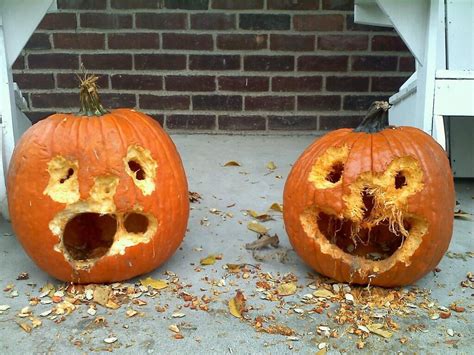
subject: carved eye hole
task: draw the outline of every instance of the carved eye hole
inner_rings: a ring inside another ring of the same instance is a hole
[[[341,162],[335,162],[332,166],[330,171],[326,176],[326,180],[332,183],[336,183],[341,180],[342,175],[344,170],[344,164]]]
[[[134,172],[137,180],[144,180],[145,178],[145,171],[144,171],[139,163],[133,160],[130,160],[128,163],[130,170]]]
[[[396,175],[395,174],[394,183],[395,189],[400,189],[407,185],[406,177],[405,176],[403,172],[404,171],[398,171]]]

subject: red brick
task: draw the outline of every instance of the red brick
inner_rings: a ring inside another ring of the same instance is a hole
[[[225,76],[223,77],[219,77],[218,80],[219,90],[230,91],[243,91],[248,92],[269,91],[269,77],[257,77],[247,76],[243,77],[239,76]]]
[[[283,10],[317,10],[319,7],[319,1],[313,0],[268,0],[268,6],[267,4],[268,9]]]
[[[105,49],[105,35],[96,33],[54,33],[53,36],[54,47],[60,49]]]
[[[15,70],[21,70],[25,68],[25,56],[22,54],[20,54],[16,59],[12,66],[12,69]]]
[[[413,57],[400,57],[399,60],[399,71],[406,72],[414,72],[416,68],[415,65],[415,61]]]
[[[157,33],[112,33],[108,34],[108,45],[109,49],[159,49],[160,45],[159,34]]]
[[[372,38],[371,45],[372,51],[389,51],[396,52],[409,51],[408,49],[400,37],[396,36],[377,35]]]
[[[348,11],[353,11],[354,9],[354,0],[323,0],[322,4],[322,8],[325,10],[329,10]]]
[[[343,128],[354,128],[358,126],[362,120],[363,116],[359,115],[339,115],[337,116],[320,116],[319,121],[319,130],[333,130]]]
[[[358,92],[364,92],[368,91],[369,87],[369,77],[358,77],[336,76],[326,77],[326,91],[349,92],[353,91]]]
[[[272,56],[254,55],[244,56],[244,70],[249,71],[294,71],[294,56]]]
[[[405,76],[399,77],[391,77],[386,76],[382,77],[372,77],[372,81],[371,92],[389,92],[394,93],[398,91],[401,85],[409,78]]]
[[[132,28],[132,16],[130,15],[109,13],[80,13],[80,26],[83,28],[106,29],[117,29]]]
[[[78,74],[72,73],[56,73],[56,84],[58,88],[69,88],[78,89],[80,84],[80,80],[77,75]],[[99,92],[102,89],[108,89],[109,87],[108,79],[108,75],[97,75],[98,79],[97,84],[99,88]]]
[[[103,105],[106,109],[127,108],[135,108],[137,107],[135,94],[115,93],[103,93],[99,96],[101,97],[101,101]]]
[[[165,76],[165,87],[167,91],[215,91],[216,84],[215,83],[215,76]]]
[[[246,14],[244,13],[239,15],[239,28],[247,30],[289,30],[291,25],[291,19],[290,15],[263,14]]]
[[[25,46],[26,49],[51,49],[51,45],[50,38],[49,34],[43,33],[33,33],[32,35],[27,42]]]
[[[339,110],[341,105],[341,97],[336,95],[314,95],[310,96],[297,96],[298,111],[303,111],[322,110],[320,111],[329,110]]]
[[[49,109],[54,108],[78,108],[80,105],[79,95],[75,93],[31,93],[30,96],[32,107],[37,108],[45,108]]]
[[[298,31],[342,31],[344,22],[344,18],[342,15],[334,14],[329,15],[294,15],[293,18],[294,29]]]
[[[234,29],[236,26],[236,17],[234,14],[216,13],[199,13],[197,14],[191,14],[190,16],[192,29],[207,30],[225,30]]]
[[[318,49],[324,50],[339,51],[368,50],[368,36],[364,35],[323,35],[318,37]]]
[[[190,103],[190,97],[186,95],[178,95],[164,96],[150,95],[139,95],[140,108],[143,109],[171,110],[185,110],[189,109]]]
[[[397,66],[397,57],[391,56],[352,56],[352,71],[391,71],[396,70]]]
[[[146,113],[147,115],[151,117],[155,120],[163,127],[164,127],[164,115],[162,114],[150,113]]]
[[[374,101],[379,101],[388,100],[388,96],[372,95],[345,95],[343,102],[343,110],[354,111],[366,111]]]
[[[46,54],[28,54],[28,64],[30,69],[79,69],[79,59],[78,55],[74,54],[58,53],[50,53]]]
[[[215,9],[234,10],[257,9],[263,9],[263,0],[240,0],[236,1],[222,0],[212,0],[211,8]]]
[[[271,34],[270,39],[270,49],[277,51],[313,51],[315,48],[315,35],[289,35],[275,34]]]
[[[267,35],[259,34],[217,34],[217,49],[234,50],[252,50],[263,49],[267,48]]]
[[[192,70],[235,70],[240,69],[240,56],[236,55],[189,55],[189,68]]]
[[[238,131],[248,131],[265,130],[266,124],[265,117],[261,116],[232,116],[224,115],[218,117],[218,124],[219,130]]]
[[[208,6],[209,0],[164,0],[164,2],[165,8],[170,9],[176,9],[197,10],[207,10]],[[162,2],[159,3],[162,4]]]
[[[348,56],[300,56],[298,59],[298,71],[328,71],[343,72],[347,71],[348,63]]]
[[[147,75],[123,74],[117,74],[111,76],[111,81],[112,89],[137,90],[161,90],[163,87],[163,80],[162,76]]]
[[[317,130],[317,116],[301,116],[268,116],[268,128],[271,130]]]
[[[242,110],[242,97],[234,95],[197,95],[192,97],[193,110],[203,110],[226,111],[238,111]]]
[[[285,92],[298,92],[319,91],[321,90],[322,82],[322,77],[320,76],[293,77],[288,77],[283,76],[279,77],[272,77],[272,91]]]
[[[105,10],[106,8],[106,1],[102,0],[58,0],[57,5],[58,9],[65,9],[86,10]]]
[[[82,62],[87,70],[101,69],[105,69],[109,70],[118,69],[124,70],[128,69],[132,69],[132,55],[128,54],[83,54],[81,57]]]
[[[76,13],[65,13],[61,12],[59,13],[47,13],[38,26],[38,29],[47,30],[55,30],[74,29],[78,28],[77,27]]]
[[[158,8],[158,4],[157,0],[132,0],[134,1],[126,0],[111,0],[111,7],[114,9],[128,9],[132,10],[137,9],[156,9]]]
[[[199,50],[213,50],[213,40],[212,35],[206,34],[191,34],[165,33],[162,35],[163,45],[163,49],[176,49]]]
[[[245,99],[245,111],[284,111],[293,110],[295,105],[295,100],[293,96],[285,96],[281,97],[277,96],[256,96],[258,97],[247,96]]]
[[[185,13],[136,13],[136,27],[146,29],[186,29],[187,23],[187,17]]]
[[[35,89],[50,89],[54,88],[54,79],[53,74],[48,74],[18,73],[13,74],[13,79],[18,85],[22,90]]]
[[[186,55],[176,54],[135,54],[135,70],[181,70],[186,69]]]
[[[166,125],[168,129],[183,129],[190,130],[188,129],[197,130],[214,130],[216,126],[216,119],[214,115],[210,115],[178,114],[168,115],[166,118]]]

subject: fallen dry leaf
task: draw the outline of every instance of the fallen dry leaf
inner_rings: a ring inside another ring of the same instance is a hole
[[[254,232],[261,234],[265,234],[269,231],[268,230],[266,227],[259,223],[254,221],[250,221],[247,226],[248,229]]]
[[[200,264],[204,266],[211,265],[215,264],[216,260],[216,256],[211,254],[204,258],[200,260]]]
[[[160,290],[165,288],[168,287],[168,282],[164,280],[158,279],[154,279],[150,277],[147,278],[139,281],[141,284],[146,287],[150,286],[151,287],[156,290]]]
[[[454,211],[454,218],[457,219],[472,220],[472,216],[471,214],[460,209]]]
[[[241,164],[239,162],[231,160],[231,161],[226,162],[224,165],[224,167],[235,166],[241,166]]]
[[[266,168],[270,170],[275,170],[277,167],[273,161],[271,161],[267,163]]]
[[[319,289],[313,292],[313,294],[314,297],[328,298],[335,297],[335,295],[330,291],[326,289]]]
[[[382,329],[383,325],[384,324],[368,324],[367,327],[370,331],[372,333],[376,334],[385,338],[389,338],[392,337],[393,333]]]
[[[280,284],[277,288],[277,293],[281,296],[287,296],[292,295],[296,293],[297,287],[295,283],[291,282],[287,283]]]
[[[242,318],[242,313],[246,311],[245,297],[242,292],[238,290],[235,297],[229,300],[228,304],[229,310],[232,315],[237,318]]]
[[[273,235],[275,236],[270,236],[266,234],[261,234],[258,239],[254,242],[245,244],[245,248],[248,250],[256,250],[260,249],[269,245],[273,247],[277,248],[279,244],[279,238],[277,234]]]
[[[281,212],[282,214],[283,210],[283,205],[279,203],[277,203],[276,202],[272,204],[269,209],[277,212]]]
[[[105,286],[96,286],[93,293],[93,300],[97,303],[105,307],[109,299],[109,297],[111,290],[109,287]]]
[[[325,347],[321,349],[316,352],[316,355],[325,355],[327,352],[327,348]]]
[[[235,273],[240,272],[240,271],[244,264],[226,264],[227,270],[230,272]]]
[[[188,197],[190,202],[192,203],[196,202],[200,203],[200,201],[202,198],[200,194],[196,192],[188,191]]]
[[[18,323],[18,324],[22,330],[23,330],[28,333],[30,333],[32,331],[32,327],[27,323],[25,322],[21,322],[23,323]]]
[[[271,220],[273,220],[272,216],[264,212],[262,213],[257,212],[253,210],[247,210],[248,214],[254,218],[258,220],[263,222]]]

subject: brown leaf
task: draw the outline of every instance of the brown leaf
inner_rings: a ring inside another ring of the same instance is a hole
[[[245,244],[245,248],[248,250],[255,250],[263,248],[269,245],[276,248],[279,246],[279,238],[277,234],[273,235],[275,236],[270,236],[266,234],[262,234],[259,238],[259,239],[251,243],[249,243]]]
[[[383,325],[384,324],[368,324],[367,327],[370,331],[372,333],[376,334],[385,338],[389,338],[392,337],[393,333],[382,329]]]
[[[23,323],[17,323],[20,327],[23,330],[28,333],[30,333],[32,331],[32,327],[27,323],[25,322],[21,322]]]
[[[242,292],[238,290],[235,297],[229,300],[228,304],[229,310],[232,315],[237,318],[242,318],[242,312],[243,314],[246,310],[246,304],[245,297]]]
[[[231,160],[231,161],[226,162],[224,165],[224,167],[235,166],[241,166],[241,164],[239,162]]]
[[[241,269],[244,264],[226,264],[227,270],[230,272],[235,273],[240,272]]]
[[[472,220],[471,216],[472,216],[471,214],[460,209],[454,211],[454,217],[455,219]]]
[[[202,198],[200,194],[196,192],[189,191],[188,193],[189,201],[192,203],[196,202],[200,203],[200,201]]]

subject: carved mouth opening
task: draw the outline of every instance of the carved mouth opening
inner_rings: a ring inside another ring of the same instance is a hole
[[[339,219],[338,217],[319,212],[317,219],[317,226],[320,231],[328,241],[346,253],[375,261],[383,260],[388,258],[396,252],[403,244],[405,240],[404,236],[398,233],[391,231],[390,224],[388,219],[383,220],[376,225],[371,227],[361,225],[347,219]],[[405,229],[409,232],[411,227],[409,222],[405,220],[404,225]]]
[[[63,237],[63,241],[65,249],[71,258],[78,261],[99,258],[106,254],[111,247],[114,241],[114,237],[117,231],[117,221],[115,216],[110,214],[102,215],[98,213],[92,213],[89,212],[76,215],[68,221],[65,227]]]

